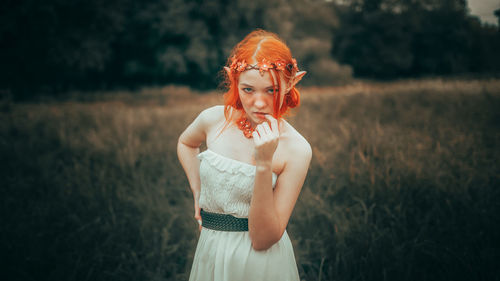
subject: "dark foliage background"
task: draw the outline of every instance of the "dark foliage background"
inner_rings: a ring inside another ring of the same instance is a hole
[[[178,136],[202,109],[221,102],[221,92],[199,91],[218,87],[218,74],[234,44],[257,27],[278,33],[290,46],[302,69],[309,71],[303,87],[300,112],[288,120],[308,139],[313,149],[313,159],[303,190],[288,226],[302,280],[499,280],[500,248],[500,166],[500,80],[500,33],[498,27],[481,24],[478,19],[469,15],[465,0],[254,0],[215,1],[179,0],[4,0],[0,2],[0,206],[0,258],[4,280],[187,280],[197,241],[198,225],[192,218],[192,198],[175,150]],[[183,84],[190,87],[168,86],[164,84]],[[420,77],[417,81],[399,78]],[[375,82],[371,80],[395,80],[390,82]]]
[[[306,181],[287,228],[292,241],[301,280],[334,280],[338,281],[367,280],[421,281],[454,280],[498,280],[500,253],[500,125],[500,80],[443,81],[436,79],[379,84],[362,84],[347,87],[303,89],[301,111],[289,120],[309,141],[313,149],[313,157]],[[164,87],[136,92],[98,93],[90,100],[88,92],[78,100],[37,103],[0,103],[0,243],[3,280],[121,280],[188,280],[198,236],[198,225],[193,218],[192,194],[176,156],[177,137],[200,111],[208,106],[220,103],[221,93],[195,94],[184,88]]]
[[[466,0],[413,1],[409,0],[395,1],[374,0],[366,1],[352,1],[351,5],[342,7],[338,13],[341,24],[335,31],[336,43],[331,53],[342,62],[352,65],[356,75],[377,78],[389,78],[472,73],[499,72],[500,57],[497,51],[500,47],[500,34],[496,27],[481,25],[478,19],[467,15]]]
[[[290,46],[302,69],[309,71],[304,86],[349,85],[335,88],[304,87],[301,112],[289,120],[311,143],[314,156],[308,176],[288,227],[302,280],[499,280],[499,239],[500,85],[498,78],[500,71],[500,33],[498,27],[483,25],[468,13],[466,0],[254,0],[141,0],[6,0],[0,1],[0,248],[5,280],[187,280],[197,240],[197,224],[192,218],[192,199],[174,150],[180,133],[206,105],[220,104],[220,93],[200,93],[181,87],[156,87],[168,84],[181,84],[204,90],[219,86],[218,74],[232,47],[249,32],[259,27],[278,33]],[[401,81],[402,77],[456,76],[468,79]],[[357,78],[398,81],[385,84],[361,82]]]
[[[478,19],[468,14],[465,0],[429,0],[423,1],[401,0],[366,0],[334,1],[302,0],[211,1],[189,0],[146,0],[142,1],[122,0],[101,1],[97,0],[4,0],[0,5],[0,88],[3,93],[15,93],[16,97],[38,95],[43,92],[52,94],[73,89],[83,90],[104,89],[172,83],[183,84],[202,89],[212,89],[218,86],[217,74],[227,57],[231,47],[253,29],[262,28],[278,33],[289,43],[302,68],[309,70],[309,85],[340,84],[348,82],[352,76],[391,79],[411,76],[448,75],[479,73],[498,73],[500,69],[500,34],[497,27],[481,25]]]

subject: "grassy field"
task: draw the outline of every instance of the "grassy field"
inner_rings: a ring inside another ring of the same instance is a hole
[[[337,88],[308,88],[303,90],[303,105],[289,120],[311,143],[314,155],[307,179],[289,224],[288,232],[293,242],[300,275],[305,280],[499,280],[500,240],[500,80],[445,81],[433,79],[387,83],[359,83]],[[192,217],[192,201],[187,182],[176,156],[177,136],[203,108],[221,102],[221,93],[196,94],[184,87],[149,88],[136,93],[99,93],[84,95],[76,94],[67,100],[24,103],[0,101],[1,205],[1,243],[4,280],[187,280],[197,240],[197,224]]]

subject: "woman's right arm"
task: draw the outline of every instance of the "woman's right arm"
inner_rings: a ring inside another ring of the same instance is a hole
[[[213,107],[202,111],[198,116],[186,129],[180,136],[177,145],[177,151],[178,157],[187,177],[194,199],[195,219],[201,221],[199,202],[201,187],[199,171],[199,165],[200,163],[197,156],[200,152],[199,146],[205,141],[208,130],[213,123],[213,121],[216,109]]]

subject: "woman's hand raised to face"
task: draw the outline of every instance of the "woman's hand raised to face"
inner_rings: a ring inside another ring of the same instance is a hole
[[[275,118],[270,115],[265,115],[266,119],[270,122],[262,122],[261,124],[257,125],[255,131],[252,133],[255,146],[255,159],[257,166],[266,166],[271,167],[273,156],[279,142],[279,135],[278,122]]]

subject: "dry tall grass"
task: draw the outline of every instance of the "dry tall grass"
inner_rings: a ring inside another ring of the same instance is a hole
[[[303,89],[303,105],[289,121],[311,142],[314,154],[308,177],[288,227],[294,246],[301,276],[305,280],[496,280],[500,275],[496,266],[500,256],[499,205],[500,81],[458,81],[425,80],[390,83],[361,83],[344,87]],[[3,104],[0,108],[0,152],[2,156],[1,182],[2,260],[8,280],[187,280],[197,238],[197,224],[192,218],[191,194],[175,153],[177,137],[187,124],[204,108],[220,101],[220,93],[197,95],[184,88],[167,87],[160,89],[147,89],[139,93],[101,93],[94,96],[74,96],[71,101],[32,104]]]

